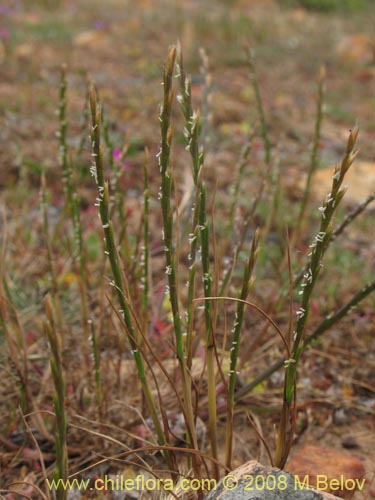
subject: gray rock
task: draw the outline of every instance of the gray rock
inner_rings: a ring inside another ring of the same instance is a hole
[[[211,491],[205,498],[205,500],[337,500],[340,498],[322,491],[316,491],[312,489],[306,488],[290,473],[274,468],[263,466],[255,461],[250,461],[233,471],[220,481],[216,489]],[[233,487],[231,490],[231,483]]]

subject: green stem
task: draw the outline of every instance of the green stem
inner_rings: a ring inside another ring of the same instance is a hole
[[[240,300],[237,304],[237,308],[234,325],[232,331],[232,346],[230,350],[229,388],[228,389],[227,409],[226,430],[226,467],[228,471],[232,470],[233,432],[233,421],[235,398],[235,391],[237,376],[237,368],[240,346],[240,337],[244,315],[245,302],[249,293],[251,276],[255,265],[257,253],[257,249],[259,238],[259,231],[257,230],[254,236],[251,247],[249,258],[245,266],[241,291],[239,297]]]
[[[318,154],[321,137],[321,128],[323,116],[325,77],[325,71],[324,67],[321,67],[319,75],[316,118],[315,127],[315,131],[311,155],[311,159],[303,198],[300,206],[300,210],[297,221],[297,233],[301,228],[302,222],[304,217],[311,190],[311,180],[318,166]]]
[[[105,252],[108,257],[114,279],[112,283],[116,291],[120,307],[120,312],[124,321],[132,353],[136,364],[138,375],[142,388],[150,415],[154,424],[158,439],[159,444],[163,445],[167,444],[165,435],[159,420],[155,402],[150,389],[146,373],[145,366],[142,354],[138,348],[141,344],[141,339],[138,330],[134,329],[130,308],[128,304],[129,297],[127,288],[123,274],[121,270],[120,261],[115,241],[113,226],[112,222],[109,218],[109,201],[108,182],[104,182],[104,173],[103,154],[100,143],[101,119],[101,111],[97,104],[95,88],[91,87],[90,92],[90,101],[92,125],[91,130],[91,138],[94,162],[91,168],[91,173],[95,178],[98,188],[98,196],[96,205],[98,206],[106,243],[106,248]],[[165,452],[165,457],[169,465],[173,469],[173,462],[169,453]]]
[[[238,168],[238,172],[235,185],[234,186],[232,201],[229,212],[227,230],[226,228],[226,233],[228,237],[233,234],[233,230],[235,226],[235,215],[238,204],[238,201],[240,189],[248,163],[249,156],[252,148],[252,142],[254,134],[251,133],[241,152]]]
[[[55,392],[53,396],[56,419],[56,460],[55,481],[62,480],[64,483],[68,477],[68,462],[67,439],[67,418],[65,408],[65,394],[66,390],[65,379],[63,370],[62,355],[61,336],[56,327],[53,306],[51,297],[47,296],[45,300],[46,315],[48,319],[43,326],[51,349],[50,362]],[[63,485],[59,485],[56,492],[56,496],[57,500],[66,500],[67,496],[67,490]]]
[[[41,203],[43,222],[43,232],[47,253],[47,257],[52,287],[51,289],[56,311],[56,318],[59,329],[63,328],[62,327],[62,313],[61,304],[59,299],[57,275],[53,256],[53,252],[49,229],[47,195],[45,174],[43,171],[41,178]]]
[[[305,350],[311,347],[319,338],[324,333],[352,311],[363,300],[371,293],[375,290],[375,279],[367,284],[356,294],[337,312],[328,314],[326,317],[310,335],[306,337],[304,347]],[[238,401],[243,398],[261,384],[266,381],[269,377],[283,366],[287,358],[283,356],[260,374],[251,382],[238,391],[235,396],[235,400]]]
[[[144,210],[143,243],[144,245],[141,259],[143,267],[143,274],[142,279],[143,283],[142,300],[143,311],[145,319],[146,326],[148,322],[149,290],[149,260],[150,250],[149,246],[150,242],[149,227],[149,199],[150,195],[149,190],[148,165],[148,153],[147,149],[145,153],[144,170],[144,190],[143,194]]]
[[[97,337],[94,324],[90,321],[91,331],[92,353],[93,357],[95,377],[95,382],[98,410],[99,421],[103,420],[102,419],[103,413],[103,401],[102,380],[100,364],[100,351]]]
[[[302,296],[300,308],[297,312],[297,321],[293,339],[292,356],[285,361],[286,370],[285,373],[283,415],[285,410],[291,416],[293,402],[295,398],[295,390],[297,370],[299,360],[304,348],[304,335],[306,322],[309,314],[310,302],[314,288],[322,266],[322,260],[333,232],[332,223],[333,217],[345,193],[345,189],[342,184],[346,174],[356,157],[358,152],[354,150],[358,134],[358,128],[355,128],[350,134],[348,140],[345,154],[340,165],[335,168],[331,191],[327,196],[323,204],[319,209],[321,213],[321,221],[319,231],[313,242],[310,246],[311,250],[308,270],[304,276],[300,293]],[[284,466],[288,455],[289,450],[286,444],[286,429],[280,426],[275,459],[275,464],[280,468]]]
[[[60,146],[60,163],[63,175],[64,185],[66,197],[66,202],[72,222],[73,228],[75,252],[74,257],[78,254],[79,263],[80,285],[79,283],[80,292],[82,321],[84,334],[86,370],[90,370],[89,353],[89,334],[87,306],[87,287],[86,264],[79,205],[79,198],[76,184],[73,172],[73,162],[67,146],[67,124],[66,111],[67,89],[66,66],[62,65],[61,70],[59,112],[59,130],[58,134]]]
[[[236,245],[234,251],[233,259],[224,271],[224,277],[223,277],[219,291],[219,296],[224,296],[238,258],[238,256],[242,250],[244,245],[250,228],[252,223],[254,223],[254,216],[259,203],[261,199],[267,184],[272,167],[270,163],[266,168],[263,176],[261,181],[261,185],[246,216],[241,233],[240,241]]]
[[[181,50],[179,49],[177,65],[181,93],[178,98],[185,120],[184,133],[192,161],[192,171],[196,201],[193,207],[192,228],[188,238],[190,246],[188,259],[189,267],[187,318],[187,347],[191,347],[193,324],[193,299],[195,286],[196,264],[198,249],[198,238],[201,243],[201,250],[204,296],[210,298],[212,279],[210,271],[209,250],[209,230],[206,212],[206,192],[202,177],[204,157],[204,150],[199,140],[201,131],[200,113],[193,111],[191,96],[191,79],[185,75]],[[211,304],[208,300],[204,305],[204,310],[206,333],[208,393],[209,417],[209,432],[212,456],[216,461],[218,457],[217,438],[216,384],[215,369],[215,346],[212,323],[212,309]],[[214,477],[219,478],[219,468],[214,460]]]
[[[159,195],[161,203],[163,223],[163,242],[166,261],[166,273],[168,280],[168,289],[173,319],[177,358],[179,363],[182,380],[182,387],[184,403],[184,413],[188,436],[194,449],[198,449],[192,398],[191,382],[188,370],[186,347],[183,336],[178,297],[177,277],[176,254],[173,243],[173,212],[171,203],[173,174],[170,162],[170,155],[173,133],[170,121],[173,101],[172,79],[176,55],[176,48],[172,47],[169,52],[163,76],[164,98],[160,111],[161,145],[159,156],[159,163],[161,175],[161,187]],[[195,474],[199,475],[199,457],[195,454],[194,459]]]
[[[248,51],[248,64],[250,69],[250,73],[256,101],[259,118],[260,122],[261,132],[262,137],[264,146],[264,160],[267,166],[269,165],[271,160],[271,142],[269,137],[268,128],[265,116],[263,104],[259,86],[258,77],[255,68],[253,51],[250,48]]]

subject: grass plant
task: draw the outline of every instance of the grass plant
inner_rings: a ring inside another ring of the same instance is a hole
[[[205,148],[211,148],[210,94],[212,85],[206,54],[202,54],[205,85],[202,114],[195,104],[191,78],[186,72],[180,45],[169,48],[163,75],[163,95],[159,113],[160,147],[157,157],[158,169],[146,147],[133,179],[141,185],[136,222],[128,216],[129,191],[124,187],[122,163],[129,148],[118,149],[94,85],[89,85],[88,109],[92,164],[88,167],[96,183],[95,215],[99,215],[100,229],[92,221],[92,212],[83,213],[80,201],[81,180],[76,171],[86,147],[81,137],[75,150],[68,147],[66,67],[62,67],[59,92],[59,156],[64,185],[64,209],[52,235],[49,211],[48,172],[42,171],[41,196],[45,274],[49,276],[43,326],[50,348],[52,389],[55,417],[55,439],[49,434],[53,424],[33,418],[40,433],[55,446],[55,478],[68,479],[68,468],[80,473],[68,456],[68,430],[81,438],[84,429],[89,443],[103,445],[101,462],[121,461],[161,477],[171,477],[178,491],[178,477],[219,478],[232,469],[236,456],[234,444],[239,403],[279,370],[283,370],[284,384],[280,400],[280,415],[276,443],[263,437],[275,465],[283,469],[289,454],[295,425],[298,375],[302,355],[375,290],[375,280],[370,280],[334,311],[322,311],[319,325],[308,323],[316,289],[324,281],[323,260],[328,250],[374,201],[374,193],[350,211],[335,228],[336,213],[345,195],[345,177],[356,158],[357,127],[350,131],[343,160],[335,169],[331,189],[319,209],[319,228],[312,228],[310,185],[317,166],[322,123],[324,72],[319,75],[315,131],[307,180],[294,220],[294,237],[285,237],[285,221],[278,207],[283,172],[271,138],[252,53],[246,55],[259,119],[244,142],[226,216],[215,206],[215,193],[205,165]],[[19,398],[24,412],[43,408],[43,386],[37,399],[30,388],[30,369],[34,366],[13,301],[4,238],[0,266],[0,326],[6,340],[8,361],[20,387]],[[262,302],[262,291],[258,292],[255,271],[266,274],[271,254],[270,230],[276,228],[280,269],[275,293]],[[184,191],[174,152],[174,131],[181,126],[185,140],[186,158],[192,180],[185,211],[179,211]],[[255,329],[264,353],[272,344],[285,353],[244,382],[242,375],[254,358],[246,349],[256,350]],[[262,168],[247,179],[257,133],[263,145]],[[83,363],[86,392],[76,400],[77,382],[74,371],[67,368],[72,363]],[[316,232],[304,262],[294,262],[294,248]],[[78,277],[77,288],[64,288],[59,275],[68,270]],[[245,184],[257,177],[258,187],[247,196],[245,207],[239,202]],[[98,252],[87,258],[89,242],[93,232],[98,231]],[[127,414],[128,427],[121,428],[125,421],[110,420],[115,408]],[[284,281],[287,266],[289,279],[289,304],[285,306]],[[90,429],[73,423],[83,412]],[[261,327],[256,327],[247,311],[261,316]],[[268,211],[265,217],[258,215],[266,194]],[[65,500],[68,492],[59,486],[55,498]],[[98,465],[95,460],[86,458],[85,471]],[[78,302],[77,316],[69,316],[72,304]],[[143,396],[126,397],[139,386]],[[182,113],[182,126],[174,112],[178,105]],[[209,447],[205,442],[200,425],[207,429]],[[58,237],[67,244],[57,248]],[[155,183],[160,185],[156,204]],[[204,491],[198,491],[197,498],[203,498]],[[43,356],[37,363],[47,364]],[[298,303],[297,318],[293,312]]]

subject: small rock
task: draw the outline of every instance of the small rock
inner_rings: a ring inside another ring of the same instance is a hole
[[[333,415],[333,423],[340,426],[341,425],[349,424],[351,419],[350,420],[350,416],[347,413],[344,408],[338,408],[334,410]]]
[[[341,443],[342,443],[342,446],[347,449],[356,449],[360,448],[360,446],[356,439],[352,436],[348,435],[349,436],[344,436]]]
[[[14,55],[19,59],[25,61],[31,59],[35,49],[33,45],[30,43],[23,43],[15,47],[14,51]]]
[[[218,485],[216,489],[211,491],[205,498],[205,500],[338,500],[338,497],[322,491],[316,491],[309,488],[303,488],[295,477],[290,473],[274,468],[264,466],[254,461],[250,461],[228,474]]]
[[[336,49],[337,53],[340,57],[346,61],[355,61],[359,62],[363,64],[367,64],[373,62],[373,56],[374,44],[373,37],[369,35],[362,33],[357,33],[346,36],[341,39],[337,45]]]
[[[353,203],[359,203],[365,200],[367,196],[373,192],[375,188],[375,163],[363,161],[355,161],[345,177],[344,184],[348,185],[348,190],[345,195],[345,199]],[[313,177],[312,184],[312,191],[317,199],[323,199],[330,191],[332,183],[332,179],[334,171],[334,166],[317,170]]]
[[[375,375],[375,368],[374,357],[369,354],[372,358],[371,365],[366,366],[366,365],[359,367],[355,370],[354,377],[353,389],[355,394],[363,398],[370,398],[374,395]]]
[[[67,492],[67,500],[78,500],[82,498],[82,495],[80,490],[78,489],[68,489]]]
[[[98,43],[101,47],[102,46],[107,44],[108,38],[103,32],[96,30],[89,30],[78,33],[73,39],[73,45],[76,47],[84,48],[92,46],[98,47],[97,46]]]
[[[345,177],[344,184],[348,188],[344,198],[347,204],[355,204],[363,202],[375,189],[375,162],[357,160],[351,167]],[[322,202],[331,190],[333,177],[335,166],[332,165],[328,167],[319,169],[314,173],[311,182],[311,195],[316,203]],[[299,199],[302,195],[305,189],[307,175],[301,175],[300,169],[293,166],[287,168],[287,174],[282,181],[283,186],[289,196],[293,199]]]

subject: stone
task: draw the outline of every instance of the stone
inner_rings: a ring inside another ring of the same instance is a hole
[[[85,48],[95,46],[97,49],[98,45],[100,48],[109,46],[109,38],[107,34],[97,30],[86,30],[88,31],[83,31],[79,33],[73,38],[72,42],[74,47]]]
[[[264,466],[255,461],[251,461],[234,470],[219,482],[217,488],[204,497],[205,500],[338,500],[339,497],[334,496],[324,491],[316,491],[301,484],[295,476],[288,472],[275,468]]]
[[[343,203],[353,205],[363,202],[375,189],[375,162],[367,161],[360,161],[356,160],[347,173],[344,180],[343,185],[348,187],[345,194]],[[311,181],[311,207],[315,203],[322,203],[332,188],[332,181],[335,165],[331,165],[327,167],[318,169],[314,174]],[[293,166],[287,168],[286,174],[282,180],[282,185],[291,199],[300,199],[305,189],[307,174],[301,174],[301,169]]]
[[[345,449],[356,449],[360,448],[360,445],[354,436],[348,435],[347,436],[343,436],[341,443],[342,445]]]
[[[375,163],[366,161],[355,161],[345,177],[344,184],[348,186],[347,192],[345,195],[344,200],[354,203],[360,203],[366,199],[375,189]],[[323,200],[330,191],[332,183],[332,179],[334,171],[334,166],[317,170],[313,176],[311,189],[316,199]]]
[[[362,33],[357,33],[348,35],[341,38],[336,47],[337,54],[345,61],[355,61],[364,64],[370,64],[373,62],[374,52],[374,43],[373,36]]]

